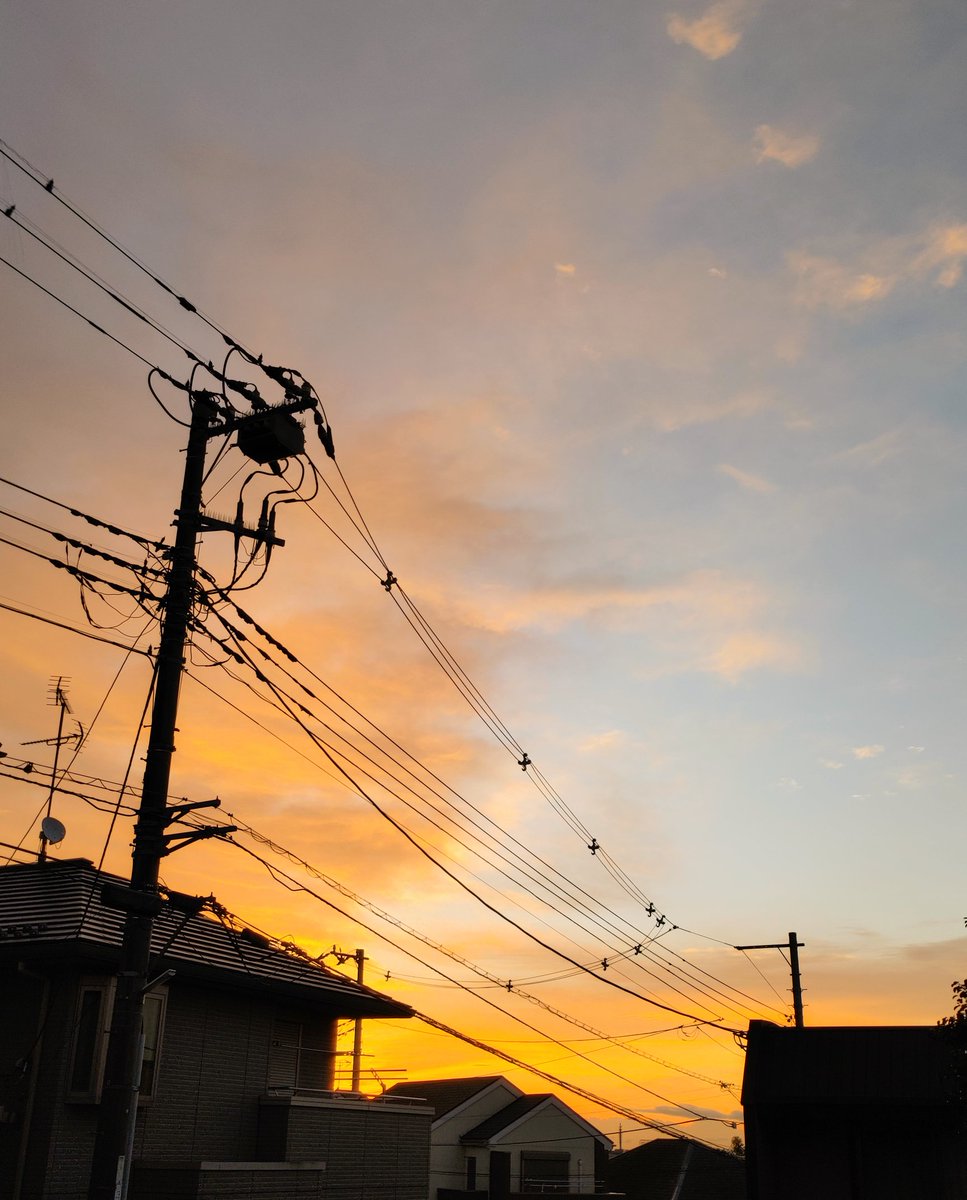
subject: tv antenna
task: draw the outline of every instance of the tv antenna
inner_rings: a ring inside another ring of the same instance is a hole
[[[85,732],[81,723],[75,720],[77,731],[64,735],[65,715],[74,715],[66,693],[71,679],[61,676],[51,677],[48,691],[48,704],[59,708],[57,733],[54,737],[23,742],[22,745],[42,744],[55,746],[54,761],[45,815],[41,823],[40,846],[38,861],[42,862],[46,859],[47,845],[55,845],[62,841],[66,833],[66,827],[50,814],[57,780],[60,745],[76,741],[75,754],[84,742]]]

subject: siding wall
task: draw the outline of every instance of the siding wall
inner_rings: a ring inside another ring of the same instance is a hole
[[[139,1107],[133,1160],[146,1168],[135,1172],[131,1196],[217,1200],[217,1196],[257,1200],[370,1200],[375,1193],[385,1200],[426,1200],[431,1112],[402,1106],[344,1100],[291,1106],[272,1147],[259,1145],[259,1121],[266,1090],[273,1026],[276,1016],[299,1021],[334,1037],[335,1020],[314,1009],[274,1000],[270,985],[263,996],[177,981],[170,982],[155,1094]],[[0,968],[3,1018],[0,1022],[0,1200],[13,1197],[19,1151],[29,1115],[29,1133],[20,1200],[82,1200],[86,1196],[98,1105],[64,1102],[78,992],[77,977],[51,974],[50,982],[19,973],[12,964]],[[264,1169],[256,1164],[271,1149],[291,1160],[325,1162],[327,1168]],[[35,1080],[16,1065],[29,1058],[33,1046],[38,1064]],[[201,1170],[205,1163],[239,1163],[238,1170]],[[41,1041],[36,1039],[46,995],[46,1014]]]

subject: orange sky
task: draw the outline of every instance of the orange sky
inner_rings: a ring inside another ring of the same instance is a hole
[[[14,4],[0,59],[2,210],[4,382],[0,477],[153,538],[171,537],[186,433],[149,395],[146,360],[184,381],[190,367],[172,338],[221,368],[226,343],[58,203],[66,198],[252,352],[305,373],[322,399],[351,492],[397,580],[518,743],[511,753],[471,711],[380,584],[386,570],[325,488],[313,506],[279,506],[279,547],[263,582],[235,598],[298,656],[300,682],[341,709],[324,682],[425,766],[418,813],[375,782],[365,790],[467,886],[534,936],[657,1002],[731,1027],[789,1011],[789,970],[777,950],[744,957],[730,947],[800,936],[808,1023],[931,1023],[950,1008],[950,980],[963,976],[963,736],[964,286],[967,186],[955,149],[962,139],[962,23],[943,0],[653,5],[546,0],[471,5],[286,2],[284,21],[246,1],[128,11],[94,0],[84,6]],[[672,1029],[681,1019],[571,969],[431,865],[231,663],[211,666],[200,636],[184,683],[172,793],[209,799],[342,887],[341,892],[243,834],[237,838],[351,914],[283,886],[239,847],[202,842],[166,860],[164,879],[183,891],[212,892],[241,919],[312,950],[366,948],[367,979],[432,1016],[651,1120],[715,1119],[681,1127],[727,1145],[743,1060],[730,1032]],[[49,763],[57,713],[45,701],[51,676],[68,676],[74,716],[92,730],[75,769],[114,782],[125,773],[148,683],[148,661],[12,612],[18,607],[123,642],[141,629],[127,599],[81,603],[76,581],[28,551],[77,562],[48,529],[142,561],[133,544],[0,482],[0,739],[10,758],[0,785],[0,839],[34,850],[47,795],[15,762]],[[367,1066],[420,1076],[505,1072],[530,1091],[549,1086],[412,1021],[366,1032]],[[424,806],[426,799],[484,823],[504,853],[525,853],[621,927],[609,933],[503,868],[507,864]],[[61,850],[127,872],[131,826],[64,794],[52,806],[69,831]],[[247,471],[233,448],[205,483],[212,511],[231,517]],[[62,247],[163,327],[150,329],[37,243],[31,229]],[[473,964],[581,1021],[572,1025],[507,988],[476,982],[507,1016],[438,976],[470,982]],[[632,947],[655,936],[671,964],[701,980],[643,974]],[[207,534],[199,558],[223,583],[232,575],[230,538]],[[351,508],[343,483],[311,435],[310,453],[336,496]],[[575,1097],[568,1101],[614,1137],[622,1117]],[[178,421],[188,416],[183,393],[157,381],[158,395]],[[227,369],[274,395],[271,384],[234,355]],[[242,492],[246,519],[257,520],[264,481]],[[554,790],[548,796],[516,762],[522,749]],[[87,569],[119,579],[121,569],[84,556]],[[621,888],[589,838],[626,874]],[[648,1054],[596,1041],[585,1025]]]

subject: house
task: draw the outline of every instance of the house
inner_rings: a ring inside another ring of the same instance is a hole
[[[408,1018],[413,1010],[227,921],[199,914],[190,898],[171,893],[154,925],[150,991],[145,996],[143,1069],[133,1151],[132,1200],[201,1200],[227,1196],[279,1200],[426,1200],[431,1111],[426,1107],[391,1098],[372,1099],[333,1089],[337,1020],[347,1018]],[[0,993],[4,998],[0,1037],[0,1195],[7,1200],[73,1200],[86,1195],[124,914],[103,901],[125,881],[98,873],[89,861],[76,859],[0,867]]]
[[[696,1141],[684,1138],[658,1138],[611,1157],[607,1169],[607,1183],[612,1191],[622,1193],[630,1200],[746,1200],[746,1179],[744,1161],[725,1151],[713,1149]]]
[[[606,1161],[612,1142],[553,1094],[527,1095],[501,1075],[398,1083],[387,1090],[386,1097],[411,1097],[431,1107],[430,1200],[451,1200],[476,1193],[499,1197],[534,1193],[588,1195],[603,1190]]]
[[[846,1027],[784,1028],[762,1020],[750,1024],[742,1097],[745,1112],[746,1152],[750,1200],[933,1200],[960,1200],[967,1195],[967,1112],[964,1102],[963,1054],[942,1027]]]

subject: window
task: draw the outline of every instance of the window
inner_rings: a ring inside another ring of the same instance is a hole
[[[141,1097],[148,1097],[154,1094],[166,1002],[166,997],[161,991],[148,993],[144,998],[142,1025],[144,1041],[139,1093]]]
[[[79,1100],[96,1100],[99,1094],[107,1040],[107,999],[111,989],[109,984],[82,984],[79,994],[68,1090],[69,1098]]]
[[[67,1099],[76,1102],[97,1102],[100,1098],[114,999],[114,979],[87,979],[80,980],[68,1080]],[[144,1051],[140,1081],[140,1098],[153,1096],[156,1083],[166,1001],[166,988],[158,988],[144,997],[143,1015]]]
[[[570,1155],[566,1152],[522,1151],[520,1158],[520,1189],[521,1193],[554,1194],[568,1193],[569,1188],[569,1175]]]
[[[327,1091],[333,1088],[334,1037],[335,1025],[331,1022],[310,1026],[295,1020],[277,1018],[274,1023],[268,1065],[267,1087],[309,1091]]]
[[[477,1161],[475,1156],[468,1156],[466,1163],[466,1190],[471,1191],[476,1190],[476,1173]]]

